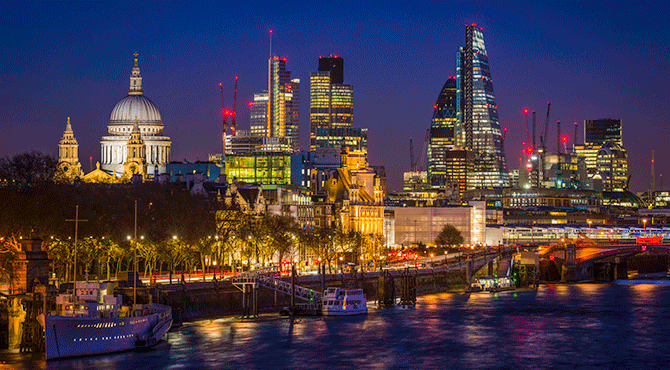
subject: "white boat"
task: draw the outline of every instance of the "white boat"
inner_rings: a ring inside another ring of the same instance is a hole
[[[172,325],[172,316],[171,307],[157,304],[136,305],[134,312],[129,306],[122,306],[121,296],[107,295],[107,283],[89,283],[77,282],[75,286],[77,301],[72,302],[70,293],[57,296],[57,312],[53,315],[45,315],[46,355],[47,360],[58,358],[102,354],[152,346],[162,338]]]
[[[330,287],[332,288],[327,288],[322,299],[322,315],[331,316],[366,314],[367,312],[367,302],[362,289],[343,289]]]

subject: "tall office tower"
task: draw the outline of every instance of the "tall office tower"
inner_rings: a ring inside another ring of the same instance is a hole
[[[258,136],[268,136],[267,120],[268,104],[268,91],[263,91],[265,92],[255,94],[250,106],[250,134]]]
[[[600,166],[598,163],[598,158],[601,147],[609,142],[620,145],[624,152],[622,138],[622,127],[620,119],[602,118],[604,119],[588,120],[584,121],[584,145],[575,145],[575,153],[580,157],[584,158],[587,170],[588,178],[592,178],[601,171]],[[614,187],[623,188],[618,185]]]
[[[286,69],[286,58],[281,58],[274,54],[269,60],[268,93],[268,102],[266,134],[269,137],[285,137],[289,139],[290,146],[293,151],[298,151],[300,146],[299,139],[299,97],[300,79],[291,79],[291,72]]]
[[[318,146],[323,146],[324,141],[319,139],[326,138],[324,146],[341,146],[341,143],[335,137],[342,137],[341,129],[351,128],[353,124],[353,89],[352,85],[343,84],[343,58],[335,56],[319,58],[319,71],[311,73],[310,80],[310,150],[314,151]],[[358,142],[366,139],[359,137]],[[352,146],[351,150],[359,150]],[[333,141],[329,140],[332,135]]]
[[[457,115],[458,119],[456,143],[462,145],[466,148],[472,150],[474,155],[474,163],[472,174],[468,180],[468,187],[480,188],[503,187],[509,186],[509,175],[503,150],[501,133],[488,58],[484,42],[482,29],[473,24],[466,26],[466,45],[460,48],[457,58],[457,90],[458,108]]]
[[[453,149],[456,144],[457,114],[457,93],[456,88],[457,82],[455,77],[449,77],[439,94],[435,104],[430,129],[430,139],[427,152],[428,168],[428,181],[431,188],[443,190],[453,184],[447,184],[447,151]]]
[[[603,145],[609,141],[622,145],[623,145],[622,138],[622,127],[620,119],[602,118],[604,119],[589,120],[585,120],[584,126],[585,136],[584,144],[590,144]]]

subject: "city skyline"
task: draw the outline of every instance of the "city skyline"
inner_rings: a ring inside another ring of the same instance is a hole
[[[172,138],[172,160],[205,160],[208,154],[220,152],[220,100],[217,84],[223,82],[227,102],[232,96],[232,77],[240,76],[238,119],[240,129],[249,130],[249,113],[245,103],[253,100],[253,94],[267,89],[268,31],[274,29],[273,53],[286,56],[294,77],[307,82],[319,55],[339,55],[347,60],[347,82],[355,86],[356,127],[368,127],[369,162],[386,166],[390,190],[399,190],[403,171],[409,170],[409,137],[415,138],[415,148],[421,148],[425,129],[430,126],[433,104],[444,82],[453,72],[456,49],[463,44],[463,25],[475,23],[484,28],[502,129],[508,128],[505,150],[508,168],[516,168],[525,132],[522,109],[537,110],[541,128],[547,100],[551,102],[550,141],[557,119],[569,126],[576,121],[583,133],[583,121],[609,117],[622,120],[624,141],[629,154],[632,191],[645,191],[649,185],[651,149],[656,150],[656,176],[670,169],[670,150],[662,145],[668,116],[663,107],[667,101],[665,63],[667,30],[663,29],[658,7],[610,7],[606,4],[583,4],[576,12],[567,4],[489,4],[485,10],[472,6],[423,2],[404,6],[395,4],[366,6],[351,4],[324,16],[292,5],[284,9],[270,7],[260,14],[254,7],[233,9],[228,13],[211,17],[208,6],[190,7],[179,4],[140,5],[137,13],[128,13],[123,4],[94,4],[82,10],[74,4],[37,4],[39,12],[55,16],[45,19],[19,4],[8,5],[0,31],[9,45],[0,53],[2,84],[0,130],[3,135],[2,156],[35,149],[54,154],[68,116],[79,144],[83,171],[90,172],[89,157],[100,160],[99,139],[107,129],[112,105],[125,96],[133,52],[138,51],[146,90],[161,111],[167,135]],[[301,149],[309,148],[309,104],[303,98],[300,107]],[[288,19],[304,19],[303,23],[287,25]],[[633,25],[645,22],[644,32]],[[338,20],[343,27],[330,30]]]

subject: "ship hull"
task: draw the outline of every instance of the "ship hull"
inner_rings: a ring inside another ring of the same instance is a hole
[[[124,318],[100,318],[49,316],[45,316],[46,354],[46,360],[58,358],[92,355],[123,351],[157,343],[171,327],[172,323],[171,307],[154,304],[153,307],[155,312],[140,316]]]

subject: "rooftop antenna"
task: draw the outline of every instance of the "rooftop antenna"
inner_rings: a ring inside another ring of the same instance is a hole
[[[238,76],[235,76],[235,77],[234,98],[232,116],[231,121],[232,132],[232,136],[236,136],[236,114],[237,96],[238,80]]]
[[[272,42],[273,30],[271,29],[269,30],[270,40],[270,58],[272,58]]]

